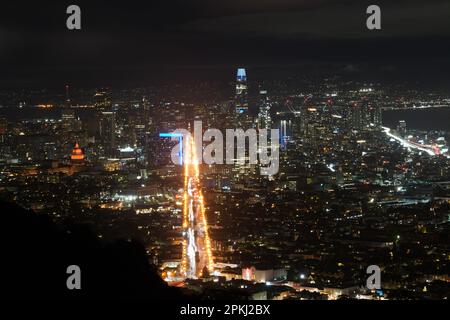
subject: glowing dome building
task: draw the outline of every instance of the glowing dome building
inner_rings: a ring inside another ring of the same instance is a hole
[[[72,163],[79,164],[85,163],[84,162],[85,157],[84,152],[80,147],[78,143],[75,143],[75,145],[73,149],[72,150],[70,158]]]

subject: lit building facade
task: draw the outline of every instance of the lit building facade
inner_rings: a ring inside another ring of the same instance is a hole
[[[84,163],[85,157],[84,152],[81,148],[78,143],[75,143],[75,145],[73,149],[72,150],[70,158],[72,163],[75,164],[80,164]]]
[[[235,102],[236,113],[240,114],[243,113],[247,113],[248,111],[248,90],[247,81],[246,70],[243,68],[238,68],[237,73],[236,91]]]

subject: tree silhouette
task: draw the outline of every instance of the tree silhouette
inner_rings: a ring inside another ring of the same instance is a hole
[[[7,203],[0,203],[0,211],[2,215],[2,222],[0,231],[2,238],[1,244],[2,260],[2,290],[8,297],[25,298],[136,298],[151,299],[178,299],[183,297],[178,289],[170,287],[160,278],[156,270],[148,261],[144,246],[138,242],[121,240],[108,244],[101,243],[92,231],[86,226],[74,225],[62,227],[57,225],[46,215],[35,213]],[[68,265],[78,265],[81,270],[81,290],[69,290],[66,285],[66,281],[69,276],[66,272]]]

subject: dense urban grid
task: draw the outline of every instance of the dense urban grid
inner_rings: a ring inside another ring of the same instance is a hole
[[[91,226],[100,241],[136,239],[145,245],[149,261],[157,267],[161,276],[169,285],[178,287],[187,295],[199,294],[208,298],[321,300],[350,298],[365,299],[444,299],[449,295],[450,163],[450,128],[411,128],[407,120],[391,118],[398,112],[412,112],[418,117],[431,110],[449,119],[450,96],[438,92],[422,91],[402,86],[346,80],[336,77],[316,79],[306,77],[289,81],[251,81],[251,69],[240,68],[230,73],[230,83],[204,82],[193,85],[177,85],[127,89],[113,88],[84,89],[61,86],[60,92],[42,90],[0,91],[0,199],[49,215],[60,225],[74,222]],[[206,164],[182,165],[171,162],[171,151],[175,142],[160,135],[182,128],[192,131],[194,121],[202,121],[203,129],[279,129],[279,172],[273,176],[261,175],[259,164]],[[381,267],[381,290],[371,290],[366,287],[367,269],[371,264]]]

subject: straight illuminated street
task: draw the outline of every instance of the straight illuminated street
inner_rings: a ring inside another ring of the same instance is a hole
[[[192,139],[189,139],[185,144],[184,174],[183,205],[183,253],[181,267],[181,273],[188,278],[196,278],[202,276],[205,266],[209,272],[212,271],[213,263],[211,251],[211,246],[208,231],[207,221],[205,216],[204,199],[200,188],[199,177],[199,167],[198,162],[195,156],[195,147]]]

